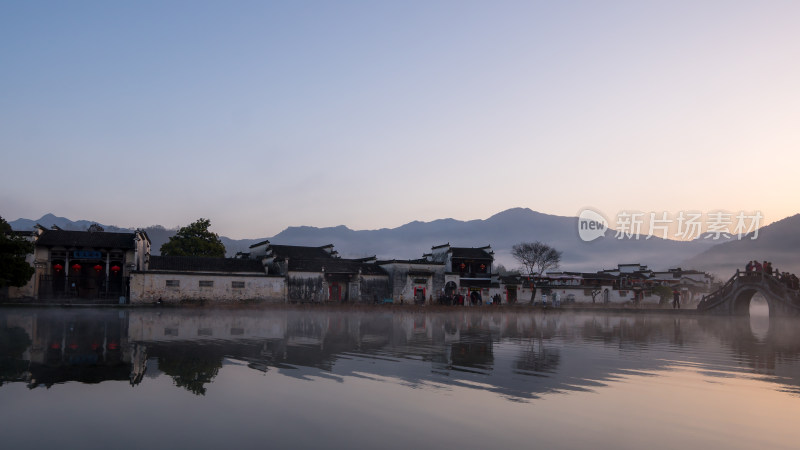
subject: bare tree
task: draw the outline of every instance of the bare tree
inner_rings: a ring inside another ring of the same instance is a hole
[[[527,273],[532,276],[537,274],[540,275],[547,270],[559,268],[562,252],[558,251],[546,244],[537,241],[535,242],[526,242],[515,244],[512,248],[512,256],[520,262]]]
[[[521,263],[525,271],[529,274],[531,283],[531,304],[535,303],[536,290],[534,282],[535,275],[540,275],[546,270],[558,268],[562,253],[558,251],[546,244],[538,241],[534,242],[524,242],[516,244],[512,247],[512,256]]]

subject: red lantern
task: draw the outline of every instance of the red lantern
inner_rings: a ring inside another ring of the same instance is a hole
[[[466,267],[465,263],[461,263],[460,268],[463,269]]]
[[[71,268],[72,270],[77,272],[80,271],[81,267],[81,265],[76,263],[77,264],[72,265]]]
[[[61,272],[59,271],[63,270],[63,265],[57,263],[53,265],[53,269],[57,272]]]
[[[102,266],[98,264],[93,267],[95,271],[99,273],[102,269],[103,268]]]
[[[117,272],[118,272],[122,269],[119,266],[115,265],[111,267],[111,270],[116,273]]]

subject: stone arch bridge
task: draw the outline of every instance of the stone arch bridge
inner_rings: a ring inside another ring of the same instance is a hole
[[[737,270],[736,274],[729,279],[721,288],[704,297],[698,305],[697,309],[713,314],[726,315],[748,315],[751,300],[756,293],[760,293],[768,303],[770,316],[800,316],[800,291],[791,288],[774,276],[764,272],[742,272]]]

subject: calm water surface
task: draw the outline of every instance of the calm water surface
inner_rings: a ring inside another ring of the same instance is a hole
[[[800,448],[800,320],[743,319],[635,314],[494,312],[488,308],[465,308],[450,312],[279,310],[98,310],[76,309],[0,309],[0,426],[4,448],[483,448],[638,448]]]

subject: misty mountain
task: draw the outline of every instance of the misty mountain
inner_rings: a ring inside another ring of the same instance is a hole
[[[46,214],[37,220],[25,219],[23,218],[9,222],[13,230],[31,231],[37,223],[48,229],[55,225],[64,230],[77,231],[86,231],[91,225],[96,223],[108,232],[133,232],[136,227],[124,228],[103,224],[93,221],[83,220],[73,221],[67,218],[56,216],[52,214]],[[160,255],[160,246],[165,243],[177,232],[178,228],[168,228],[158,225],[141,227],[148,235],[151,241],[151,252],[155,255]],[[238,240],[220,236],[221,240],[225,246],[227,256],[232,256],[238,251],[246,252],[252,244],[264,239],[244,239]]]
[[[33,220],[21,218],[9,223],[13,230],[32,231],[37,223],[48,229],[55,225],[63,230],[74,231],[83,231],[88,230],[89,226],[98,222],[83,220],[74,221],[48,213],[37,220]],[[128,228],[122,228],[112,225],[99,224],[105,231],[112,232],[128,232],[133,230]]]
[[[359,257],[375,255],[381,258],[395,258],[400,259],[417,258],[430,251],[431,246],[449,243],[454,246],[467,247],[480,247],[491,244],[499,263],[509,268],[517,267],[518,263],[510,256],[512,246],[518,242],[538,240],[549,244],[563,252],[562,269],[594,271],[604,268],[612,268],[621,263],[644,263],[657,270],[673,267],[694,255],[706,250],[719,241],[698,240],[687,242],[667,240],[654,237],[648,240],[614,239],[614,231],[608,230],[604,237],[591,242],[583,242],[578,235],[578,218],[544,214],[524,208],[514,208],[499,213],[485,220],[460,221],[452,219],[442,219],[429,222],[412,222],[394,229],[367,230],[355,231],[343,226],[323,228],[307,227],[289,227],[269,240],[276,243],[295,245],[322,245],[333,243],[343,257]]]
[[[800,213],[759,229],[756,239],[746,236],[739,240],[734,240],[714,246],[695,256],[688,259],[684,265],[694,267],[702,267],[707,271],[727,277],[733,274],[737,268],[743,270],[747,262],[751,260],[762,261],[767,260],[773,262],[773,267],[781,271],[788,271],[796,274],[800,273]]]
[[[594,271],[606,268],[612,268],[621,263],[641,263],[658,270],[679,266],[707,270],[717,267],[709,261],[693,258],[723,244],[718,241],[699,239],[690,242],[667,240],[654,237],[650,239],[614,239],[614,231],[607,230],[605,236],[590,242],[583,242],[578,235],[578,218],[550,215],[523,208],[514,208],[499,213],[485,220],[462,221],[453,219],[441,219],[428,222],[414,221],[396,228],[372,230],[353,230],[343,225],[321,228],[306,226],[289,227],[273,237],[236,240],[220,236],[229,257],[238,251],[247,252],[251,244],[267,239],[276,244],[312,246],[334,244],[342,257],[361,257],[374,255],[382,259],[404,259],[419,258],[433,246],[448,243],[454,246],[473,247],[492,246],[498,262],[510,269],[519,265],[510,255],[512,245],[525,241],[543,241],[563,252],[562,268],[566,270]],[[29,229],[37,222],[48,228],[53,222],[64,229],[87,229],[93,222],[86,220],[74,222],[48,214],[37,221],[21,219],[10,223],[14,229]],[[153,254],[159,254],[160,247],[178,230],[155,226],[143,228],[151,239]],[[101,225],[108,231],[123,231],[127,229]],[[777,264],[780,258],[771,257]]]

